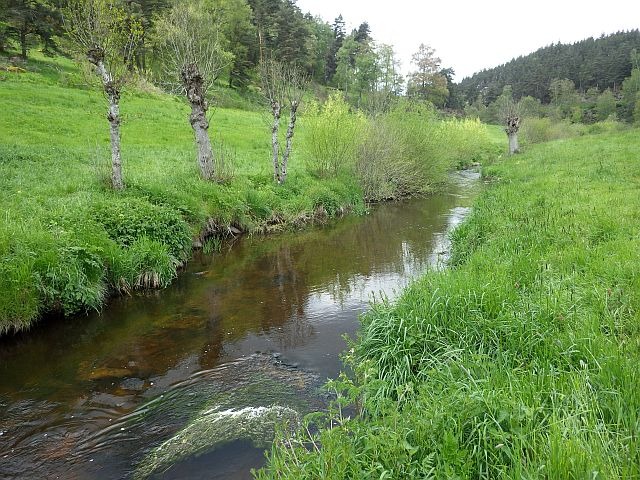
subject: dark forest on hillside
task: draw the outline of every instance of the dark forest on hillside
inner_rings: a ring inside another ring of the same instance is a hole
[[[606,36],[586,39],[573,44],[555,44],[542,48],[528,55],[519,57],[497,67],[484,70],[462,80],[459,86],[461,95],[469,103],[473,103],[481,94],[483,103],[487,104],[493,102],[502,92],[505,85],[511,85],[515,98],[530,96],[547,103],[551,100],[550,85],[554,79],[570,79],[579,91],[585,92],[594,86],[601,91],[606,89],[619,90],[625,78],[629,76],[632,69],[631,52],[634,48],[640,51],[640,31],[636,29],[628,32],[619,32]]]

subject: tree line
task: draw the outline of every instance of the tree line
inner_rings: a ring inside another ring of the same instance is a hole
[[[215,155],[208,135],[209,123],[208,111],[212,86],[225,82],[230,88],[248,89],[257,87],[272,109],[272,155],[275,181],[285,182],[299,105],[309,82],[338,89],[353,106],[376,111],[388,111],[394,99],[404,94],[406,80],[399,74],[399,64],[392,45],[376,44],[366,21],[347,34],[346,21],[339,15],[332,24],[302,12],[292,0],[0,0],[0,52],[16,48],[25,61],[31,49],[38,45],[46,55],[71,54],[93,66],[108,102],[108,115],[112,154],[112,185],[115,190],[124,188],[120,147],[120,99],[123,86],[135,75],[148,77],[168,91],[184,95],[191,107],[189,120],[194,132],[200,174],[206,180],[218,180]],[[416,100],[429,102],[442,107],[447,105],[453,70],[441,68],[439,59],[432,48],[422,44],[412,60],[416,68],[407,79],[407,95]],[[280,148],[280,121],[284,114],[288,117],[284,148]]]
[[[464,101],[470,105],[479,99],[486,105],[495,101],[502,92],[506,85],[510,85],[516,99],[529,96],[547,104],[554,100],[552,84],[554,80],[563,79],[570,80],[578,93],[585,93],[590,89],[596,89],[601,92],[609,88],[614,93],[620,90],[623,82],[631,73],[632,68],[631,53],[633,49],[640,50],[640,30],[637,29],[625,32],[619,32],[594,39],[593,37],[571,44],[556,43],[542,48],[526,56],[520,56],[500,66],[484,70],[462,80],[459,86],[460,93]]]
[[[383,98],[402,94],[408,88],[409,93],[419,98],[427,99],[440,106],[450,106],[449,93],[453,88],[453,70],[442,68],[434,51],[425,45],[420,46],[414,58],[415,71],[405,80],[400,73],[400,64],[392,46],[376,42],[367,21],[348,32],[346,20],[340,14],[332,24],[302,11],[293,0],[207,0],[203,5],[211,14],[211,28],[215,30],[219,45],[230,57],[218,74],[231,88],[244,88],[259,85],[260,62],[273,57],[286,64],[295,64],[316,84],[337,88],[343,90],[352,104],[378,106]],[[69,0],[0,0],[0,53],[16,47],[22,59],[28,58],[30,50],[36,47],[41,48],[47,54],[67,53],[68,49],[64,42],[65,30],[64,13],[69,4]],[[166,17],[177,2],[173,0],[110,0],[109,4],[125,13],[141,29],[134,50],[128,60],[130,70],[150,71],[162,60],[157,45],[162,42],[155,24]]]

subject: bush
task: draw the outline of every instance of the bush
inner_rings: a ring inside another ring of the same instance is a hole
[[[521,129],[522,136],[525,143],[533,144],[562,139],[571,138],[588,134],[609,133],[620,131],[624,129],[624,125],[612,117],[604,121],[588,125],[580,123],[571,123],[567,121],[562,121],[554,122],[549,118],[539,118],[529,117],[524,119]]]
[[[460,168],[479,161],[485,161],[497,153],[485,126],[476,120],[439,120],[433,111],[426,107],[402,103],[387,115],[377,117],[370,120],[358,146],[356,173],[368,201],[395,198],[407,195],[431,192],[446,181],[448,172],[453,168]]]
[[[423,176],[415,156],[407,155],[408,151],[407,136],[387,120],[382,118],[371,122],[367,128],[358,147],[356,166],[356,173],[364,193],[365,199],[375,201],[394,198],[423,191],[425,185]]]
[[[168,252],[178,260],[186,260],[190,251],[192,242],[190,229],[179,213],[166,206],[152,204],[143,199],[135,198],[119,198],[114,195],[96,204],[93,208],[92,214],[95,221],[104,227],[109,237],[122,247],[131,247],[138,239],[145,238],[157,241],[167,246]]]
[[[351,113],[349,105],[345,102],[341,94],[336,93],[329,97],[324,105],[313,104],[309,107],[303,120],[307,131],[307,137],[308,161],[311,171],[320,176],[337,176],[341,169],[349,168],[353,165],[356,149],[357,139],[366,122],[365,117],[358,113]]]

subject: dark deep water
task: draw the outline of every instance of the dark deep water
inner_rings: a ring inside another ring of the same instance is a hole
[[[366,310],[369,301],[382,292],[391,297],[417,275],[446,258],[447,232],[464,218],[478,186],[478,174],[463,171],[446,194],[377,206],[367,216],[341,219],[319,228],[267,237],[242,238],[213,256],[198,255],[170,288],[148,294],[116,299],[101,313],[67,320],[52,320],[26,333],[0,341],[0,478],[47,478],[92,479],[137,478],[250,479],[249,469],[264,463],[264,442],[251,441],[254,436],[267,435],[257,427],[270,405],[301,413],[323,407],[325,399],[317,390],[326,378],[335,376],[340,370],[339,354],[346,347],[342,335],[356,335],[359,314]],[[208,431],[209,443],[204,447],[193,440],[204,435],[192,421],[205,418],[217,427]],[[170,439],[177,434],[191,450],[175,454]]]

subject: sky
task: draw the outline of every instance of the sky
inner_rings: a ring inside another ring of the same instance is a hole
[[[591,36],[596,37],[618,31],[640,28],[640,0],[614,0],[606,1],[584,0],[511,0],[465,0],[443,1],[395,0],[389,1],[367,0],[298,0],[297,4],[303,12],[318,15],[330,23],[341,13],[347,24],[348,33],[365,20],[369,23],[373,38],[378,42],[393,45],[402,65],[403,74],[411,70],[411,57],[421,43],[434,47],[444,66],[455,69],[457,81],[478,71],[505,63],[515,57],[527,54],[552,43],[572,43]]]

